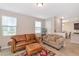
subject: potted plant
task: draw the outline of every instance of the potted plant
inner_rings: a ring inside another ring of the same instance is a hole
[[[47,29],[46,28],[42,28],[42,29],[41,35],[43,35],[41,36],[46,35],[47,31]]]

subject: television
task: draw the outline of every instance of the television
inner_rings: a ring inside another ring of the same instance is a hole
[[[79,30],[79,23],[74,23],[74,30]]]

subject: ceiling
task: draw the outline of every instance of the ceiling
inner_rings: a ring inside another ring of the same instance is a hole
[[[23,14],[32,16],[41,18],[45,19],[49,17],[58,16],[64,16],[65,18],[70,17],[78,17],[79,15],[79,3],[46,3],[42,6],[44,7],[39,7],[41,8],[37,7],[38,6],[34,3],[0,3],[0,9],[2,9],[15,12]]]

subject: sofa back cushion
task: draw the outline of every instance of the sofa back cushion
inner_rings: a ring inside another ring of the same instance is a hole
[[[31,40],[36,40],[36,38],[35,34],[30,34]]]
[[[57,40],[62,37],[63,36],[61,36],[54,34],[47,34],[49,35],[44,36],[43,40],[47,41],[56,42],[56,40]]]
[[[36,40],[35,34],[26,34],[26,37],[27,41],[34,40]]]
[[[30,34],[26,34],[26,37],[27,41],[31,40]]]
[[[26,39],[25,34],[23,35],[17,35],[12,37],[12,39],[15,39],[16,41],[17,42],[22,41],[26,41]]]

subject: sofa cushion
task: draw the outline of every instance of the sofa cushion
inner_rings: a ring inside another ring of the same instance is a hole
[[[55,41],[59,43],[64,42],[64,38],[60,38],[57,40]]]
[[[21,41],[17,43],[16,42],[16,46],[19,46],[27,44],[26,43],[26,41]]]
[[[49,34],[45,36],[44,35],[43,40],[48,41],[55,42],[60,38],[62,37],[60,36],[55,34],[53,35]]]
[[[26,44],[29,44],[37,42],[34,40],[29,40],[31,41],[26,41]]]
[[[26,34],[26,37],[27,41],[34,40],[36,40],[35,34]]]
[[[46,37],[45,35],[44,40],[48,41],[52,40],[50,41],[55,41],[55,36],[49,35],[47,36]]]
[[[16,43],[16,46],[19,46],[29,44],[37,42],[34,40],[29,40],[31,41],[26,42],[28,41],[21,41]]]
[[[30,34],[26,34],[26,37],[27,41],[31,40]]]
[[[26,41],[26,39],[25,34],[23,35],[17,35],[12,37],[12,39],[15,39],[16,41],[17,42],[22,41]]]
[[[35,40],[36,39],[35,34],[30,34],[31,40]]]
[[[54,42],[56,41],[56,40],[55,36],[51,36],[50,38],[52,38],[50,40]]]

